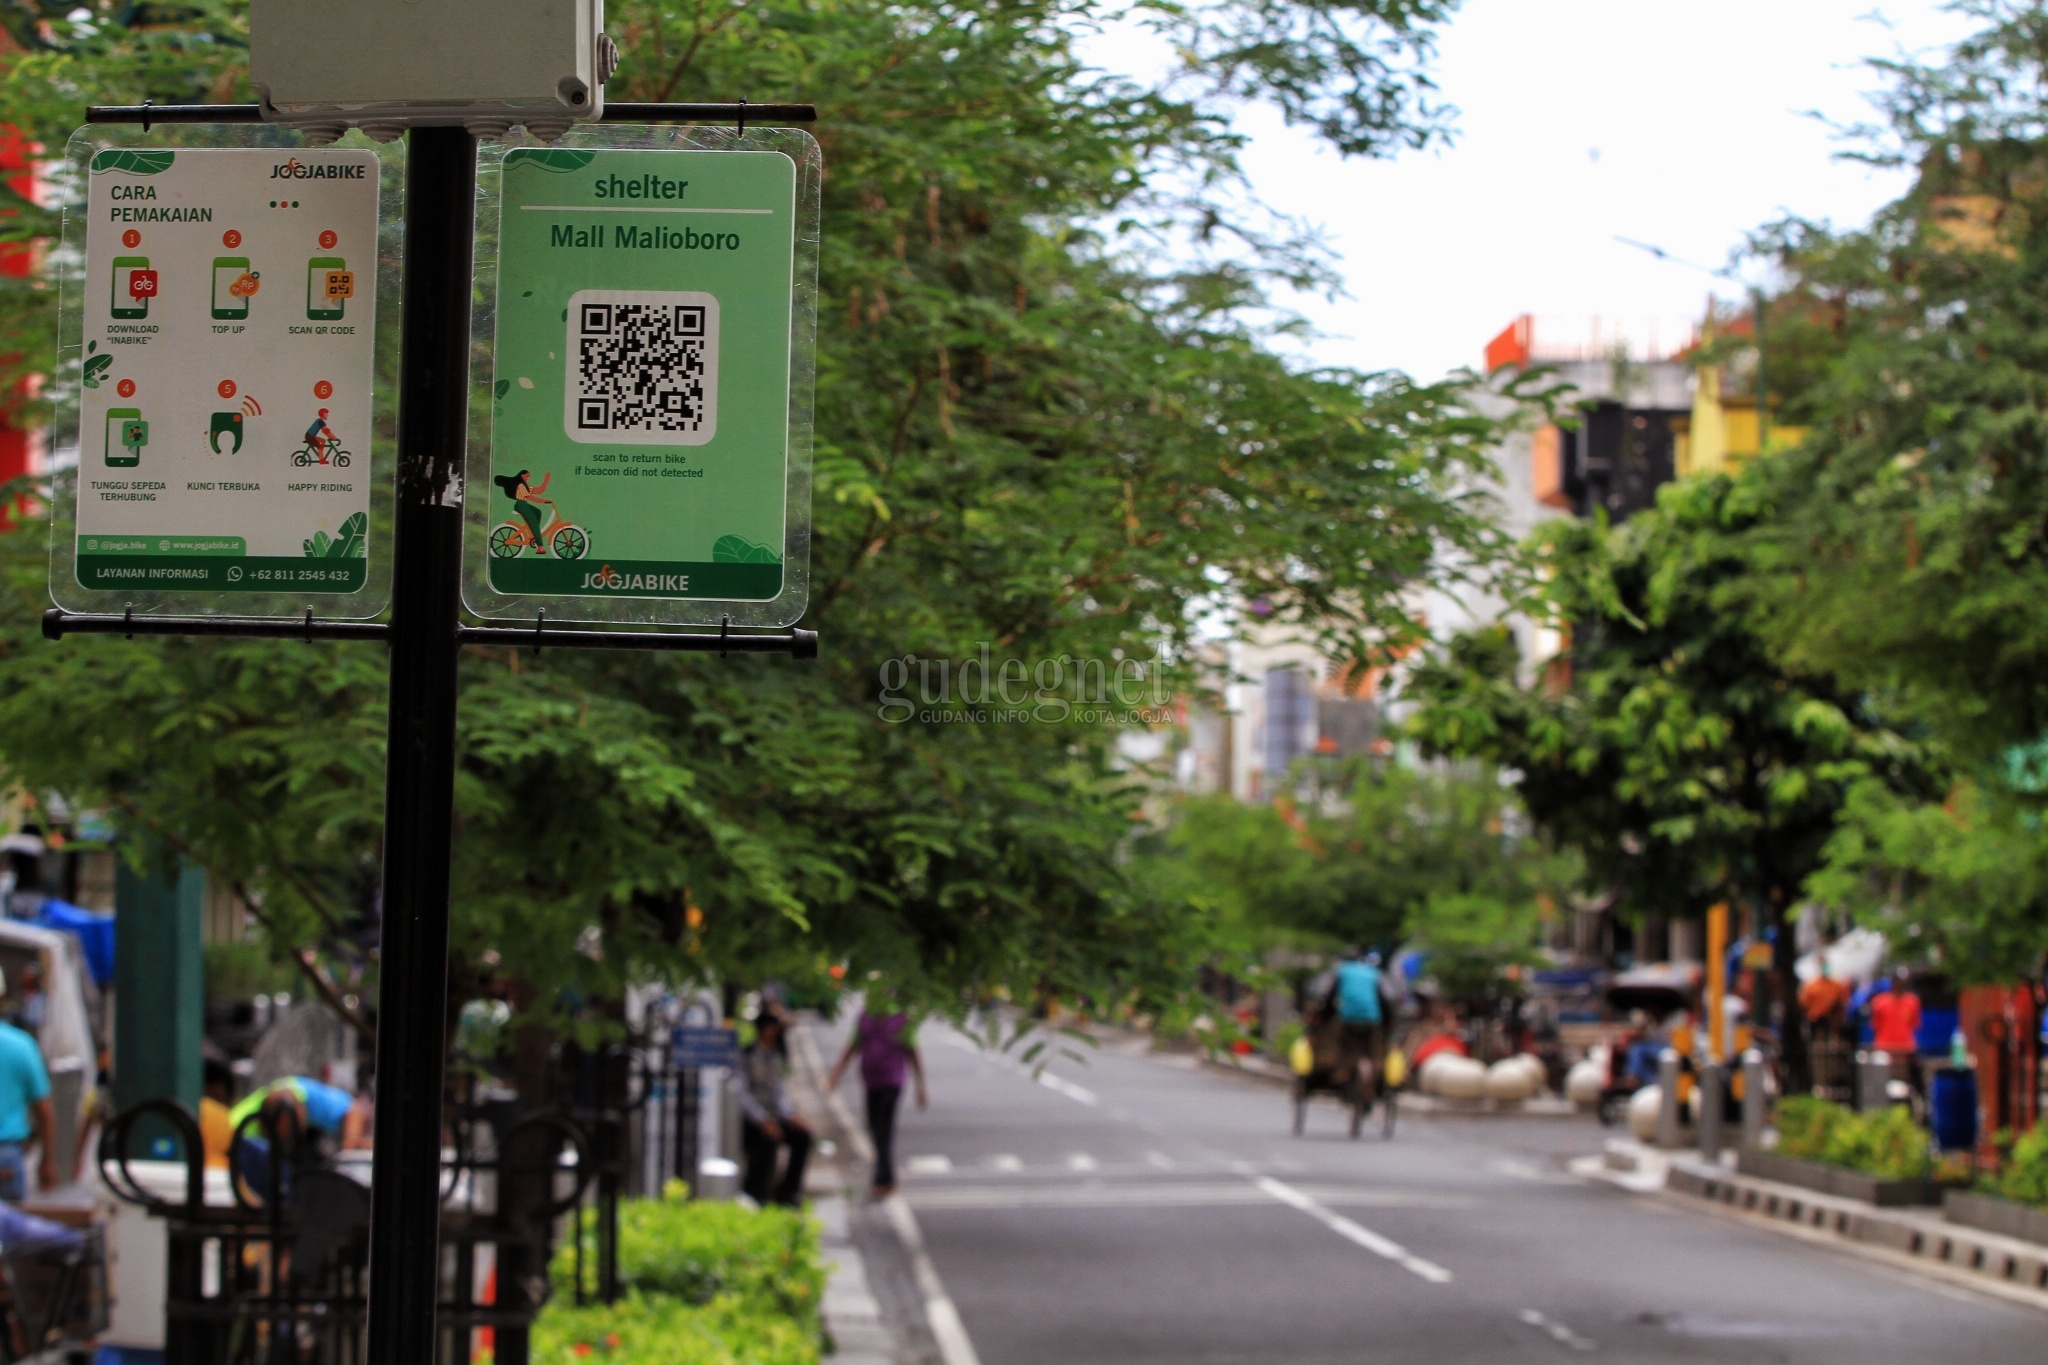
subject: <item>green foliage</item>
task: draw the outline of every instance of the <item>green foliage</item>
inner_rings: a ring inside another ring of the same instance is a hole
[[[1786,1096],[1777,1104],[1778,1153],[1848,1168],[1893,1181],[1926,1180],[1935,1168],[1928,1136],[1905,1106],[1891,1106],[1861,1114],[1840,1104],[1810,1096]]]
[[[1932,791],[1926,754],[1825,679],[1786,668],[1771,655],[1754,627],[1745,531],[1756,524],[1761,510],[1727,479],[1707,478],[1665,487],[1656,508],[1621,526],[1553,522],[1531,546],[1537,571],[1532,610],[1573,630],[1569,690],[1556,690],[1548,677],[1525,686],[1513,673],[1513,652],[1502,628],[1459,640],[1417,669],[1407,694],[1420,702],[1414,730],[1435,751],[1478,757],[1519,771],[1519,792],[1537,823],[1585,853],[1590,878],[1620,893],[1625,908],[1663,913],[1733,897],[1782,911],[1817,865],[1850,786],[1869,779],[1923,794]]]
[[[820,1358],[819,1338],[788,1318],[763,1312],[731,1296],[719,1296],[700,1306],[683,1300],[634,1292],[615,1305],[572,1306],[557,1302],[544,1307],[532,1327],[530,1346],[533,1365],[588,1365],[605,1360],[618,1365],[817,1365]]]
[[[1426,968],[1441,999],[1477,1007],[1503,994],[1508,969],[1538,964],[1538,935],[1543,918],[1542,908],[1534,898],[1509,899],[1496,895],[1465,893],[1437,893],[1412,911],[1404,925],[1407,935],[1427,953]]]
[[[1997,788],[1959,782],[1941,803],[1913,800],[1872,781],[1852,786],[1839,826],[1826,847],[1826,862],[1807,883],[1809,894],[1852,913],[1858,922],[1882,929],[1901,949],[1933,959],[1959,984],[2005,983],[2037,962],[2048,947],[2048,840],[2042,836],[2040,811]]]
[[[627,1296],[615,1306],[572,1307],[576,1248],[567,1241],[557,1248],[552,1268],[554,1297],[533,1326],[534,1361],[578,1365],[591,1357],[614,1357],[623,1365],[814,1365],[819,1357],[819,1315],[825,1276],[818,1257],[817,1226],[806,1214],[782,1209],[747,1210],[735,1204],[667,1198],[622,1201],[619,1206],[619,1275]],[[594,1253],[593,1223],[587,1216],[583,1226],[586,1281]]]
[[[2012,1144],[2003,1167],[1997,1175],[1983,1182],[1986,1189],[2003,1197],[2048,1208],[2048,1124],[2039,1124]]]
[[[702,1306],[722,1296],[761,1316],[784,1318],[815,1335],[824,1282],[818,1256],[817,1225],[807,1214],[779,1208],[751,1210],[734,1203],[664,1198],[624,1200],[619,1205],[619,1272],[621,1285],[650,1298],[667,1297]],[[557,1248],[552,1272],[558,1296],[566,1293],[574,1270],[574,1247],[566,1242]],[[586,1278],[595,1253],[591,1223],[585,1222]]]
[[[300,985],[296,968],[276,963],[265,944],[252,941],[210,942],[203,945],[205,997],[213,1001],[246,1001],[257,995],[296,990]]]
[[[1268,947],[1290,945],[1327,949],[1350,943],[1391,947],[1406,940],[1426,949],[1435,986],[1448,998],[1477,1004],[1500,993],[1504,969],[1533,961],[1539,923],[1576,876],[1576,862],[1535,838],[1510,832],[1527,821],[1516,798],[1491,769],[1459,764],[1420,770],[1378,760],[1336,763],[1318,760],[1303,766],[1301,793],[1259,805],[1246,805],[1223,793],[1179,802],[1164,836],[1148,842],[1140,867],[1168,895],[1185,895],[1202,909],[1214,952],[1247,959]]]

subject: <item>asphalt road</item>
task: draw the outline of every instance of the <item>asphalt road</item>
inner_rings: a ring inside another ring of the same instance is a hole
[[[1053,1064],[1042,1079],[935,1026],[924,1032],[934,1107],[901,1117],[902,1187],[982,1365],[1089,1365],[1368,1362],[1799,1362],[2041,1362],[2048,1315],[1564,1171],[1565,1160],[1599,1150],[1602,1132],[1588,1120],[1405,1118],[1394,1138],[1349,1140],[1341,1111],[1319,1106],[1303,1139],[1289,1136],[1287,1099],[1277,1087],[1172,1060],[1102,1050]],[[858,1114],[857,1080],[844,1092]]]

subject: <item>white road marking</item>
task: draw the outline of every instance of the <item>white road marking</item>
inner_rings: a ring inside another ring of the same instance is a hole
[[[1152,1165],[1163,1170],[1169,1170],[1174,1169],[1176,1163],[1164,1153],[1155,1150],[1145,1153],[1145,1160]]]
[[[1077,1102],[1093,1107],[1099,1105],[1099,1099],[1093,1092],[1049,1072],[1041,1072],[1037,1078],[1039,1084]]]
[[[945,1365],[979,1365],[979,1361],[956,1307],[946,1292],[925,1246],[913,1212],[900,1195],[893,1195],[884,1202],[884,1208],[897,1235],[910,1255],[914,1275],[924,1299],[927,1321]]]
[[[1589,1351],[1597,1349],[1595,1342],[1577,1334],[1566,1325],[1553,1319],[1538,1311],[1525,1309],[1519,1316],[1520,1321],[1545,1333],[1561,1344],[1579,1351]]]
[[[944,1174],[952,1171],[952,1163],[949,1157],[942,1155],[916,1155],[908,1158],[905,1165],[907,1171],[914,1174]]]
[[[1293,1187],[1267,1176],[1258,1176],[1252,1179],[1254,1186],[1276,1200],[1308,1214],[1345,1239],[1396,1264],[1432,1284],[1447,1284],[1453,1279],[1451,1272],[1436,1264],[1413,1254],[1399,1244],[1329,1209]]]
[[[1069,1169],[1078,1172],[1092,1172],[1099,1169],[1098,1164],[1094,1158],[1090,1155],[1084,1153],[1071,1155],[1068,1159],[1067,1164]]]
[[[917,1210],[1026,1209],[1109,1209],[1129,1207],[1269,1207],[1272,1197],[1251,1184],[1240,1182],[1146,1180],[1131,1184],[1079,1183],[1064,1179],[1056,1184],[1021,1182],[927,1185],[912,1189],[906,1196]],[[1363,1189],[1334,1186],[1308,1186],[1300,1193],[1325,1206],[1462,1210],[1478,1207],[1479,1201],[1468,1196],[1435,1194],[1399,1189]]]
[[[990,1159],[989,1165],[996,1171],[1005,1172],[1017,1172],[1023,1170],[1023,1163],[1018,1156],[1011,1154],[999,1154]]]

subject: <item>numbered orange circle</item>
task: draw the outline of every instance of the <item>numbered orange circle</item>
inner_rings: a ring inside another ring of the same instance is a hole
[[[313,390],[316,399],[325,400],[331,398],[335,387],[328,381],[322,380],[315,383]]]
[[[137,388],[135,381],[123,378],[116,386],[116,390],[120,397],[125,398],[133,397]]]
[[[234,397],[237,387],[234,381],[224,379],[217,385],[217,392],[221,398],[226,399]]]
[[[239,247],[243,241],[242,234],[237,230],[230,229],[224,233],[222,238],[223,246],[229,249]]]
[[[122,236],[122,242],[125,247],[132,249],[140,245],[142,236],[138,230],[128,229]]]
[[[319,234],[318,241],[320,248],[330,250],[338,244],[338,234],[331,230],[324,230]]]

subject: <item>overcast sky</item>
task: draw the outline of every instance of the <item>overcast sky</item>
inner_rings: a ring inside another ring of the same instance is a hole
[[[1443,37],[1436,72],[1443,97],[1461,109],[1452,148],[1379,162],[1348,161],[1320,149],[1310,134],[1256,113],[1244,125],[1256,138],[1244,160],[1267,203],[1320,224],[1339,253],[1349,299],[1296,301],[1324,336],[1311,346],[1315,360],[1370,369],[1400,368],[1426,379],[1480,360],[1484,343],[1519,313],[1560,318],[1697,318],[1714,280],[1616,244],[1616,234],[1658,244],[1677,255],[1719,267],[1748,230],[1787,211],[1853,225],[1903,189],[1901,176],[1835,160],[1838,143],[1810,109],[1847,123],[1871,116],[1863,95],[1877,84],[1862,59],[1945,42],[1966,29],[1931,0],[1882,0],[1891,31],[1869,20],[1873,0],[1468,0]],[[1096,61],[1131,68],[1149,60],[1144,44],[1109,37],[1089,47]]]

